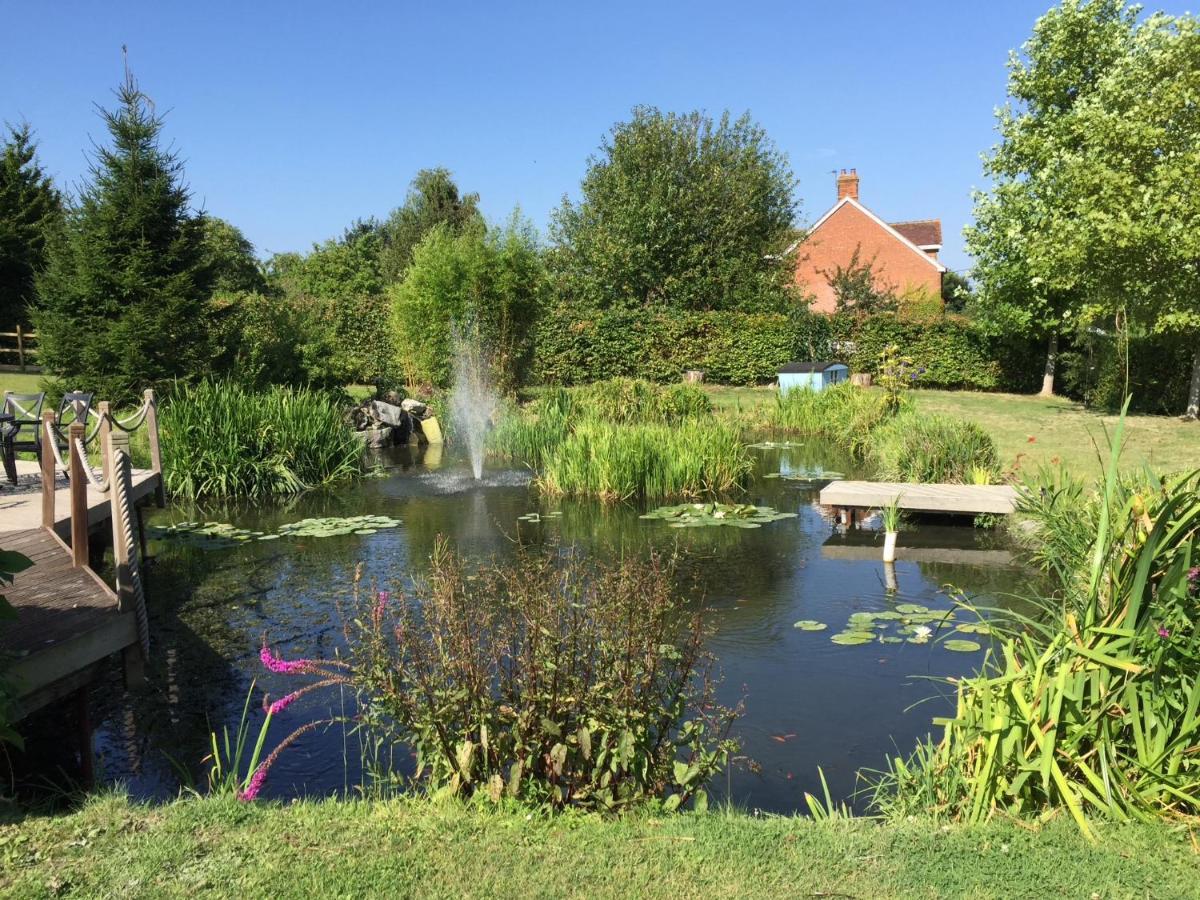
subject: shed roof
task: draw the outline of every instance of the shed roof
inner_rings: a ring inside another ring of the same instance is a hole
[[[904,237],[921,248],[936,246],[940,247],[942,243],[942,233],[940,220],[933,219],[929,220],[923,220],[888,223]]]
[[[792,362],[782,366],[777,370],[781,374],[823,372],[835,367],[849,368],[844,363],[834,362]]]

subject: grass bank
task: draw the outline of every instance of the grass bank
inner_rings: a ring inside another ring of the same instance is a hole
[[[529,896],[668,897],[690,896],[967,897],[1194,897],[1200,878],[1200,855],[1189,831],[1160,824],[1097,825],[1101,843],[1089,846],[1066,816],[1039,827],[1002,822],[972,827],[937,827],[921,820],[895,825],[786,818],[757,818],[734,813],[664,816],[637,815],[615,820],[568,814],[550,817],[524,811],[498,811],[418,800],[375,802],[301,802],[285,806],[246,804],[224,799],[184,800],[158,807],[137,806],[113,796],[93,800],[76,814],[29,818],[0,828],[0,893],[25,897],[76,896],[438,896],[525,897]]]
[[[1060,461],[1076,474],[1093,477],[1101,475],[1103,459],[1107,458],[1104,433],[1112,433],[1118,417],[1086,409],[1069,399],[1010,394],[918,389],[907,393],[919,410],[962,418],[981,426],[995,441],[1003,469],[1018,465],[1021,470],[1035,470],[1040,463],[1052,464]],[[1128,415],[1125,426],[1126,450],[1121,460],[1121,469],[1132,470],[1147,462],[1160,471],[1183,470],[1195,464],[1200,436],[1200,424],[1183,422],[1172,416]],[[714,386],[707,389],[716,410],[764,416],[775,402],[775,390],[770,388],[735,388]]]

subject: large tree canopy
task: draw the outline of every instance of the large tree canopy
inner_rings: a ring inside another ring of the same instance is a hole
[[[111,399],[121,399],[146,386],[205,371],[211,358],[207,315],[211,276],[205,256],[203,215],[193,212],[178,156],[160,145],[162,122],[149,99],[129,77],[117,92],[117,109],[100,111],[110,136],[110,145],[97,148],[78,206],[68,214],[63,240],[51,242],[48,266],[38,282],[38,305],[34,313],[43,365],[75,387],[94,390]]]
[[[977,198],[976,223],[967,233],[983,292],[980,305],[993,316],[1055,335],[1069,322],[1129,324],[1144,331],[1181,331],[1194,334],[1200,346],[1200,195],[1193,189],[1200,172],[1200,37],[1195,18],[1158,15],[1138,19],[1139,9],[1118,0],[1068,0],[1038,21],[1033,37],[1011,67],[1010,92],[1019,105],[1001,111],[1001,142],[985,165],[996,184],[991,192]],[[1200,404],[1200,349],[1196,350],[1188,414],[1194,417]]]
[[[617,124],[589,162],[578,204],[565,199],[553,218],[552,237],[556,245],[553,258],[568,300],[601,308],[627,306],[700,310],[781,308],[790,299],[791,267],[785,256],[797,213],[796,184],[786,159],[747,114],[733,120],[727,112],[717,122],[698,112],[680,115],[639,106],[629,121]]]
[[[61,196],[37,162],[36,147],[30,127],[26,124],[10,128],[8,137],[0,148],[0,325],[6,329],[29,320],[27,310],[34,298],[36,276],[45,265],[47,240],[62,224],[63,208]]]
[[[421,169],[413,179],[404,204],[394,210],[379,228],[383,239],[380,255],[381,274],[388,283],[401,279],[412,261],[414,248],[437,226],[442,225],[453,234],[459,234],[468,229],[482,224],[483,220],[478,208],[479,197],[477,193],[461,194],[448,168]]]

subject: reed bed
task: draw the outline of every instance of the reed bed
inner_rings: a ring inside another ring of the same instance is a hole
[[[323,392],[277,385],[258,392],[230,382],[204,381],[192,386],[179,386],[163,406],[160,420],[164,453],[164,482],[169,493],[189,499],[247,497],[294,493],[361,473],[362,446],[344,420],[336,397]]]
[[[1000,469],[996,447],[990,436],[974,423],[941,415],[920,413],[910,410],[889,418],[870,431],[869,437],[860,450],[880,480],[929,483],[989,483]]]

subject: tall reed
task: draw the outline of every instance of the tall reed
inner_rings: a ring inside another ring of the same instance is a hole
[[[289,494],[360,473],[362,447],[344,419],[335,396],[308,389],[276,386],[257,392],[231,382],[204,381],[192,386],[180,386],[164,404],[160,418],[163,450],[164,480],[169,493],[190,499]]]
[[[873,429],[862,447],[862,454],[880,480],[931,483],[974,483],[984,474],[998,474],[1000,468],[995,444],[989,435],[974,423],[941,415],[920,413],[910,409],[889,418]]]

